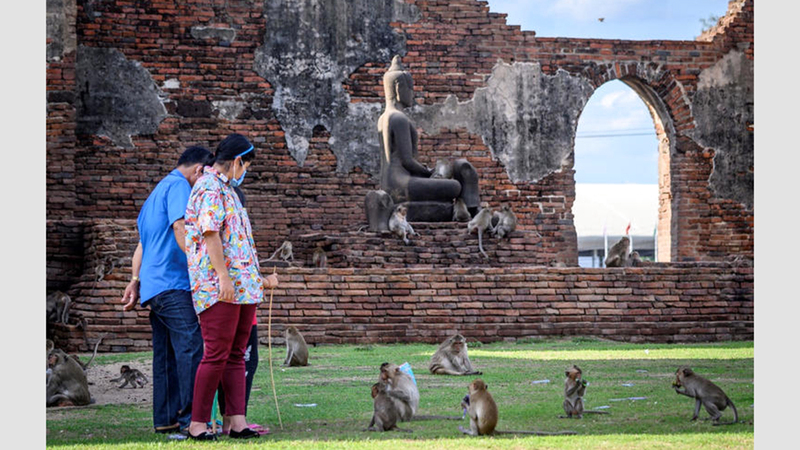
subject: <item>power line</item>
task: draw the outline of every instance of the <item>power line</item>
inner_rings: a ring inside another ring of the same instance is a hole
[[[657,133],[653,132],[644,132],[640,133],[630,133],[610,134],[588,135],[576,135],[576,139],[585,138],[603,138],[618,137],[641,136],[651,136],[655,137]]]

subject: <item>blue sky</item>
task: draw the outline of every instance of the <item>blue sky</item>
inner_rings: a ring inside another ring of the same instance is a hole
[[[701,19],[725,15],[728,4],[726,0],[500,0],[488,0],[490,11],[508,13],[507,24],[520,25],[523,30],[534,30],[539,37],[566,37],[641,40],[694,40],[704,27]],[[579,120],[575,144],[575,177],[577,183],[634,183],[657,184],[657,142],[652,120],[643,101],[630,88],[618,81],[611,81],[598,88],[589,100]]]

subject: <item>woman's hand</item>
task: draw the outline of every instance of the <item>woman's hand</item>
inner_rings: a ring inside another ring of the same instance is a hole
[[[270,275],[262,278],[263,282],[263,285],[265,289],[269,289],[277,287],[279,284],[278,279],[276,274],[272,274]]]
[[[230,302],[234,301],[235,291],[233,284],[231,280],[228,276],[221,276],[220,279],[220,291],[218,299],[222,301]]]

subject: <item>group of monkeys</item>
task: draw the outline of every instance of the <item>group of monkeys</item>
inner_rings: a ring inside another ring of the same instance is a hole
[[[383,363],[380,368],[379,381],[372,386],[372,396],[374,400],[374,413],[367,430],[376,431],[400,430],[396,422],[431,418],[446,419],[460,419],[464,417],[415,416],[419,400],[419,393],[413,379],[393,363]],[[701,404],[705,407],[715,425],[738,423],[738,413],[733,403],[721,389],[712,382],[696,374],[689,367],[679,367],[673,385],[676,393],[696,399],[693,420],[698,418]],[[500,431],[496,429],[499,414],[497,405],[483,380],[477,378],[468,385],[468,395],[460,402],[465,414],[470,421],[469,429],[459,426],[461,432],[472,436],[498,434],[570,435],[576,433],[571,431],[554,432],[528,431]],[[444,375],[482,375],[475,370],[469,360],[466,341],[462,335],[456,334],[443,342],[434,354],[429,365],[430,373]],[[583,379],[581,369],[575,364],[565,372],[564,398],[563,407],[566,415],[560,418],[581,418],[586,413],[606,414],[605,412],[584,410],[583,403],[587,382]],[[734,415],[733,422],[719,423],[722,412],[728,406],[732,408]]]
[[[416,383],[412,376],[396,364],[386,362],[381,365],[378,382],[370,386],[373,400],[373,415],[366,431],[411,431],[398,428],[397,423],[402,421],[440,419],[460,420],[468,415],[470,423],[469,429],[459,426],[461,432],[473,436],[497,434],[569,435],[577,433],[571,431],[552,432],[532,431],[502,431],[496,429],[499,413],[497,405],[483,380],[475,379],[468,385],[468,394],[462,400],[463,416],[433,416],[417,415],[420,397]],[[85,371],[96,355],[102,336],[96,344],[92,358],[85,364],[59,349],[55,349],[51,340],[47,339],[47,406],[80,406],[92,403]],[[696,374],[689,367],[680,367],[672,384],[675,392],[695,399],[694,414],[690,420],[697,420],[702,404],[715,425],[726,425],[738,423],[738,413],[734,404],[721,388],[709,380]],[[483,375],[474,369],[469,358],[466,339],[458,332],[441,343],[429,362],[429,371],[435,375],[453,375],[458,376]],[[578,365],[574,365],[565,371],[563,408],[566,415],[558,417],[580,419],[586,413],[606,414],[605,412],[584,410],[583,401],[587,384]],[[309,353],[305,339],[295,326],[288,326],[285,331],[286,356],[283,366],[307,366]],[[149,380],[138,370],[123,364],[118,377],[113,382],[125,381],[119,388],[130,384],[132,388],[141,387]],[[719,423],[722,413],[729,405],[735,416],[732,422]]]
[[[577,434],[573,431],[550,432],[536,431],[502,431],[496,429],[499,413],[497,405],[483,380],[477,378],[468,385],[468,393],[461,402],[464,414],[460,416],[417,415],[420,397],[416,383],[412,376],[397,364],[386,362],[381,364],[378,382],[371,385],[371,395],[373,399],[373,414],[366,431],[412,431],[397,427],[398,422],[435,419],[460,420],[468,415],[470,422],[469,429],[459,426],[462,433],[474,436],[500,434],[567,435]],[[738,413],[733,403],[721,389],[711,381],[696,374],[689,367],[679,367],[673,385],[675,392],[695,399],[694,421],[698,418],[701,404],[705,407],[715,425],[738,423]],[[466,339],[459,333],[447,338],[438,348],[431,358],[428,368],[433,375],[453,375],[458,376],[483,375],[480,371],[474,369],[469,358]],[[582,370],[574,364],[565,373],[563,409],[566,415],[558,417],[580,419],[585,413],[606,414],[606,412],[585,410],[583,403],[587,382],[582,376]],[[284,366],[307,365],[308,351],[304,338],[295,327],[291,325],[285,332],[287,354]],[[720,423],[719,419],[728,405],[732,408],[734,415],[733,422]]]
[[[630,244],[630,237],[624,236],[608,250],[608,254],[604,262],[606,267],[639,267],[647,265],[647,261],[642,259],[637,251],[629,252]]]
[[[467,222],[467,229],[468,233],[478,232],[479,249],[484,257],[489,258],[482,246],[482,234],[487,231],[497,238],[507,237],[517,228],[517,217],[508,205],[503,205],[497,212],[488,207],[484,207],[472,218],[462,199],[455,199],[454,204],[454,210],[453,221]],[[396,207],[389,220],[389,231],[401,238],[406,245],[411,243],[409,237],[418,235],[407,220],[407,205],[401,204]]]

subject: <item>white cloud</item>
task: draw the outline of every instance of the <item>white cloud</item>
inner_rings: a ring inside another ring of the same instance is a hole
[[[601,17],[608,19],[616,16],[622,11],[644,1],[642,0],[557,0],[552,3],[548,11],[553,14],[566,16],[575,20],[582,21],[596,20]]]
[[[635,107],[646,108],[643,101],[636,92],[631,89],[627,88],[623,90],[614,91],[601,97],[600,102],[601,106],[608,109],[613,108],[637,108]]]

